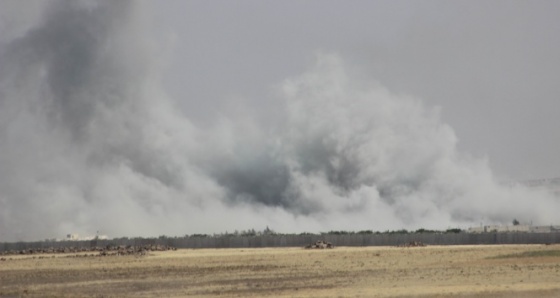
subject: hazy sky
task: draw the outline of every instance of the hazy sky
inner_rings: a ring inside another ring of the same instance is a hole
[[[524,223],[557,224],[560,199],[545,190],[502,183],[511,180],[558,177],[560,160],[559,107],[560,84],[556,84],[560,67],[560,2],[554,1],[174,1],[30,1],[0,0],[0,241],[30,240],[64,236],[68,233],[91,235],[98,231],[111,237],[177,235],[271,228],[281,232],[344,230],[370,230],[465,227],[486,223],[507,224],[515,218]]]
[[[556,177],[560,175],[560,134],[556,133],[560,120],[556,115],[560,108],[560,34],[560,3],[556,1],[183,1],[177,0],[155,5],[157,23],[174,43],[170,71],[165,83],[171,93],[182,102],[187,112],[204,108],[206,112],[219,110],[223,103],[237,97],[250,97],[255,105],[266,105],[268,88],[289,76],[302,71],[312,61],[314,53],[321,51],[338,54],[353,67],[357,67],[395,93],[406,94],[419,98],[427,105],[442,107],[442,119],[454,128],[459,139],[459,149],[478,157],[487,157],[496,174],[504,178],[521,179]],[[198,113],[193,118],[206,118]]]

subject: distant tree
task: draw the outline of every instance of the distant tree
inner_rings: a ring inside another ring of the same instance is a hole
[[[354,232],[347,231],[341,230],[339,231],[331,231],[324,233],[322,232],[321,234],[338,235],[343,235],[354,234]]]
[[[462,231],[461,229],[457,228],[450,228],[446,230],[445,233],[461,233]]]
[[[361,230],[363,231],[358,231],[357,234],[363,234],[361,235],[366,234],[373,234],[373,231],[369,230]]]
[[[515,218],[512,222],[514,226],[516,226],[520,224],[520,222],[516,219]]]
[[[266,230],[265,228],[262,232],[263,235],[274,235],[277,233],[271,229],[267,226],[266,225]]]
[[[205,238],[210,237],[209,235],[205,234],[193,234],[189,237],[196,238]]]
[[[413,233],[421,234],[425,233],[430,234],[437,233],[441,233],[441,232],[437,230],[433,230],[421,228],[417,230]]]
[[[256,236],[257,234],[255,230],[253,229],[247,229],[249,230],[244,230],[239,233],[239,235],[244,236]]]

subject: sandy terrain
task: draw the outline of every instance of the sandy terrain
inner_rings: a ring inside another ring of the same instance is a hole
[[[299,248],[241,249],[208,249],[155,252],[145,256],[69,257],[76,255],[5,256],[6,261],[0,261],[0,296],[73,296],[94,296],[98,297],[129,296],[224,296],[349,297],[447,297],[560,297],[560,245],[509,245],[505,246],[437,246],[402,248],[392,247],[362,247],[358,248],[340,247],[330,250],[307,250]]]

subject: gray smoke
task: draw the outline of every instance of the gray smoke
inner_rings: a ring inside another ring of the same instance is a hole
[[[439,109],[427,107],[418,99],[393,93],[364,75],[350,70],[338,55],[320,53],[308,71],[279,83],[273,92],[277,106],[266,108],[239,105],[197,126],[182,114],[162,88],[160,74],[165,58],[150,31],[152,27],[144,5],[140,2],[43,1],[30,3],[34,9],[26,9],[14,2],[3,2],[0,11],[7,11],[0,24],[0,167],[0,241],[28,240],[55,237],[71,232],[92,234],[99,230],[111,236],[156,236],[162,234],[209,233],[270,226],[284,232],[354,229],[441,228],[495,222],[510,222],[513,218],[536,223],[551,223],[560,202],[549,194],[520,187],[505,187],[496,182],[486,160],[477,160],[457,151],[457,139],[452,128],[441,122]],[[261,115],[275,115],[267,120]]]

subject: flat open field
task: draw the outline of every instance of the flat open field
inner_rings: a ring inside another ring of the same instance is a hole
[[[397,247],[340,247],[322,250],[306,250],[302,248],[234,249],[207,249],[154,252],[144,256],[74,257],[67,255],[57,255],[53,257],[46,255],[4,256],[8,260],[0,261],[0,296],[94,296],[98,297],[125,296],[225,296],[348,297],[423,297],[560,297],[560,245],[508,245],[504,246],[436,246],[403,248]]]

